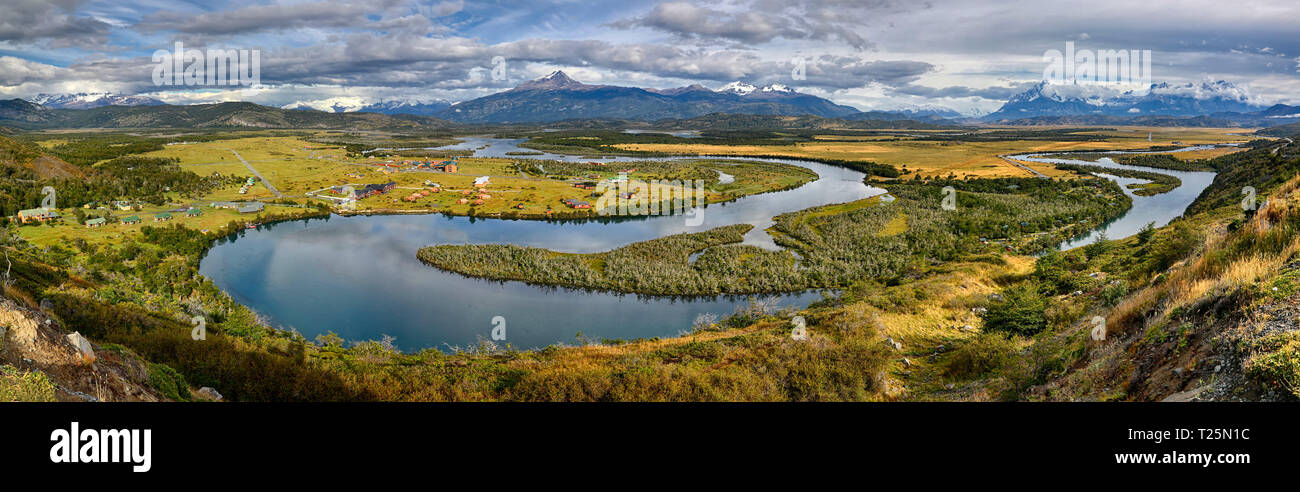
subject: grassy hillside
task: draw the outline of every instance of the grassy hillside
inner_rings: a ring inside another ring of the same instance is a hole
[[[235,102],[178,106],[171,105],[153,106],[107,106],[83,110],[67,109],[48,109],[18,100],[0,101],[0,123],[21,128],[249,128],[345,129],[354,130],[444,128],[453,124],[431,117],[396,117],[374,113],[332,113],[304,110],[288,110],[243,102]]]

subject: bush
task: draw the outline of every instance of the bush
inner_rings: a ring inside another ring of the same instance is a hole
[[[943,363],[943,376],[963,380],[977,378],[994,371],[1001,369],[1016,352],[1015,340],[1003,333],[987,332],[972,338],[957,343],[953,350]]]
[[[169,366],[162,364],[150,363],[148,367],[148,372],[150,384],[161,393],[166,398],[173,401],[188,401],[191,397],[188,384],[183,376]]]
[[[1040,291],[1037,282],[1027,281],[1002,291],[1002,301],[991,302],[986,311],[981,314],[986,331],[1032,336],[1046,328],[1045,312],[1047,305],[1047,299]]]

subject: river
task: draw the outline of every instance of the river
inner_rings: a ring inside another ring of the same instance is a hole
[[[818,173],[819,179],[794,189],[743,197],[731,202],[708,205],[703,211],[703,223],[692,227],[684,215],[565,222],[489,219],[436,214],[418,215],[334,216],[325,219],[289,221],[240,232],[234,241],[224,241],[212,248],[202,261],[200,271],[237,300],[269,318],[273,326],[296,329],[309,338],[331,331],[348,340],[371,340],[390,334],[401,349],[465,347],[490,337],[494,316],[504,317],[508,343],[514,348],[535,348],[557,343],[574,343],[578,333],[593,340],[675,336],[688,329],[699,314],[710,313],[723,317],[749,302],[745,297],[666,298],[573,290],[470,278],[432,268],[416,260],[415,251],[426,245],[505,243],[578,253],[597,252],[676,233],[704,231],[719,226],[743,223],[756,225],[744,243],[775,249],[771,236],[764,232],[776,215],[820,205],[853,201],[886,192],[866,185],[860,172],[813,162],[763,159],[802,166]],[[518,140],[474,137],[444,149],[474,150],[474,156],[507,157],[505,152],[519,152]],[[778,306],[803,306],[822,297],[818,291],[774,296]],[[526,158],[580,161],[592,159],[547,153]],[[657,159],[619,157],[601,162],[640,161]],[[730,178],[722,164],[718,170],[723,179]]]
[[[577,335],[596,340],[676,336],[688,330],[697,316],[708,312],[723,317],[750,301],[743,297],[666,298],[574,290],[471,278],[431,268],[416,260],[415,251],[427,245],[507,243],[577,253],[599,252],[658,237],[740,223],[755,224],[744,243],[775,250],[776,246],[765,231],[776,215],[822,205],[847,202],[885,193],[883,189],[867,186],[857,171],[807,161],[734,158],[795,164],[813,170],[820,178],[795,189],[749,196],[705,207],[702,224],[692,227],[683,215],[562,222],[473,218],[438,214],[414,215],[334,216],[324,219],[288,221],[243,231],[213,247],[201,262],[200,271],[235,299],[267,317],[273,326],[295,329],[309,338],[331,331],[350,341],[378,339],[387,334],[401,350],[464,348],[490,338],[496,316],[504,319],[508,345],[522,349],[576,342]],[[1188,173],[1118,165],[1108,159],[1093,162],[1025,155],[1016,157],[1039,162],[1065,161],[1169,173],[1184,181],[1176,191],[1152,197],[1134,196],[1134,209],[1104,227],[1111,239],[1131,235],[1149,221],[1161,226],[1180,213],[1213,178],[1213,173]],[[474,150],[474,156],[587,161],[591,157],[550,154],[507,157],[506,152],[528,151],[517,146],[524,140],[471,137],[445,149]],[[772,296],[776,306],[802,307],[822,297],[818,291]],[[601,162],[693,158],[689,157],[642,158],[618,157]],[[1084,236],[1070,244],[1085,244],[1092,239]]]

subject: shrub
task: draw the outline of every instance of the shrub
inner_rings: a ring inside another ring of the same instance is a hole
[[[945,377],[954,378],[963,380],[976,378],[997,370],[1001,369],[1016,352],[1016,345],[1014,339],[1003,333],[987,332],[957,343],[948,357],[944,360],[942,370]]]
[[[1002,291],[1002,300],[990,303],[986,312],[981,313],[986,331],[1001,332],[1030,336],[1042,331],[1046,326],[1045,312],[1047,305],[1047,299],[1039,290],[1037,282],[1027,281]]]
[[[149,383],[166,398],[173,401],[188,401],[191,397],[188,384],[183,376],[171,367],[164,364],[150,363],[148,367]]]

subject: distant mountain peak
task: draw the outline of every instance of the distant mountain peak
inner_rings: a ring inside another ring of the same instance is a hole
[[[1160,82],[1141,88],[1095,84],[1057,84],[1041,81],[1022,92],[1011,97],[998,111],[984,117],[990,120],[1016,119],[1044,116],[1101,115],[1113,116],[1136,115],[1197,116],[1223,112],[1250,112],[1262,109],[1249,94],[1245,88],[1223,80],[1198,82],[1172,83]]]
[[[586,88],[591,86],[574,80],[561,70],[557,70],[545,76],[522,84],[516,87],[515,90],[570,90]]]
[[[140,95],[126,95],[107,92],[95,92],[91,93],[57,94],[40,94],[32,98],[32,102],[39,105],[55,109],[87,109],[105,106],[133,106],[162,105],[166,103],[154,98]]]
[[[723,86],[716,92],[728,93],[732,93],[743,96],[754,92],[757,88],[756,86],[739,81],[734,81]]]

